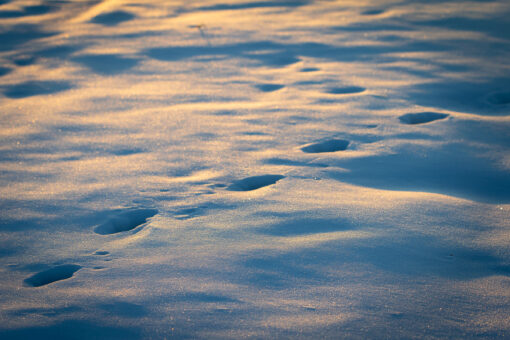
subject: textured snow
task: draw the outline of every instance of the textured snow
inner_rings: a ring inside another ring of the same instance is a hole
[[[74,1],[0,0],[0,339],[110,339],[369,338],[510,338],[510,3],[506,1],[427,1],[399,0],[319,1],[234,1],[230,0],[164,1],[123,0]]]

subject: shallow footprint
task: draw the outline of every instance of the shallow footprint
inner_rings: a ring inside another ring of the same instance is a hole
[[[233,182],[226,190],[233,191],[250,191],[254,190],[270,185],[274,184],[281,179],[285,178],[285,176],[279,175],[267,175],[255,176],[246,178]]]
[[[342,151],[346,150],[350,142],[346,140],[338,139],[331,139],[325,141],[311,144],[301,148],[302,151],[306,153],[320,153],[331,152]]]
[[[405,114],[399,117],[400,122],[404,124],[415,125],[419,124],[423,124],[431,122],[438,120],[444,119],[450,115],[446,114],[433,112],[421,112],[419,113],[411,113]]]
[[[28,286],[34,287],[38,287],[42,286],[58,281],[70,278],[74,275],[73,274],[82,268],[81,266],[72,264],[64,265],[57,266],[47,270],[37,273],[23,281]]]
[[[123,211],[115,216],[111,217],[102,224],[98,226],[93,231],[101,235],[108,235],[131,230],[147,222],[148,218],[152,217],[158,213],[158,210],[154,209],[131,209]]]

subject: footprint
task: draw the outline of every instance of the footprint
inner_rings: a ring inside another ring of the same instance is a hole
[[[341,151],[346,150],[350,142],[346,140],[338,139],[331,139],[325,141],[311,144],[301,148],[302,151],[306,153],[321,153]]]
[[[5,75],[11,72],[11,69],[10,68],[2,67],[0,65],[0,77]]]
[[[116,11],[108,13],[100,14],[95,17],[90,21],[93,23],[100,24],[106,26],[115,26],[123,22],[131,20],[135,18],[135,15],[131,13],[123,11]]]
[[[354,86],[349,86],[345,87],[336,87],[330,88],[325,92],[332,94],[352,94],[364,92],[366,89],[362,87]]]
[[[319,68],[313,67],[305,67],[307,68],[303,68],[299,71],[302,72],[315,72],[320,70]]]
[[[60,81],[29,81],[27,82],[5,86],[3,92],[6,97],[14,99],[24,98],[32,96],[43,95],[48,95],[71,89],[72,85],[68,82]]]
[[[37,273],[23,281],[28,286],[34,287],[38,287],[42,286],[58,281],[70,278],[74,275],[73,274],[82,268],[81,266],[72,264],[64,265],[57,266],[47,270]]]
[[[97,251],[93,254],[95,255],[102,256],[109,255],[109,252],[107,251]]]
[[[127,58],[121,55],[113,54],[89,54],[75,57],[70,60],[79,63],[83,65],[92,71],[98,74],[107,75],[117,75],[128,71],[139,64],[139,60],[134,58]]]
[[[274,184],[281,179],[285,178],[285,176],[279,175],[263,175],[259,176],[255,176],[242,179],[234,182],[229,186],[228,185],[227,190],[232,191],[250,191]]]
[[[284,86],[285,85],[277,84],[259,84],[254,86],[261,91],[266,92],[273,92],[283,88]]]
[[[378,15],[383,13],[386,11],[383,9],[368,9],[360,13],[363,15]]]
[[[421,112],[419,113],[411,113],[405,114],[399,117],[400,122],[404,124],[415,125],[419,124],[423,124],[438,120],[444,119],[450,115],[446,114],[433,112]]]
[[[96,227],[94,230],[97,234],[104,235],[114,234],[131,230],[147,222],[148,218],[152,217],[158,213],[158,210],[154,209],[130,209],[122,212],[110,218],[102,224]]]

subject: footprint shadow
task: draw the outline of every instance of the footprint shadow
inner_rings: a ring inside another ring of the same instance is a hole
[[[158,210],[154,209],[129,209],[121,212],[116,215],[110,217],[103,223],[94,228],[94,232],[101,235],[109,235],[132,230],[146,223],[148,219],[152,217],[158,213]]]
[[[97,16],[90,20],[90,22],[101,25],[106,26],[115,26],[127,21],[133,20],[136,16],[130,12],[122,11],[115,11],[113,12],[105,13],[97,15]]]
[[[3,95],[9,98],[13,99],[17,99],[41,95],[47,95],[56,93],[71,89],[72,87],[71,83],[63,81],[30,81],[26,82],[12,85],[8,85],[3,87]]]
[[[76,272],[82,268],[81,266],[73,264],[67,264],[54,267],[37,273],[31,276],[24,280],[24,285],[34,287],[39,287],[47,285],[54,282],[63,280],[71,278],[74,274]]]
[[[399,117],[400,122],[404,124],[412,125],[416,125],[429,123],[437,120],[441,120],[446,118],[450,115],[446,114],[433,112],[421,112],[419,113],[411,113],[405,114]]]
[[[340,139],[330,139],[321,142],[310,144],[301,148],[302,151],[306,153],[322,153],[342,151],[346,150],[350,143],[349,141]]]
[[[92,71],[98,74],[107,75],[115,75],[123,73],[129,70],[138,65],[139,61],[138,59],[131,58],[127,58],[119,55],[111,54],[98,54],[96,55],[84,55],[72,58],[72,61],[79,63],[86,67]]]
[[[232,191],[250,191],[274,184],[285,177],[281,175],[273,175],[267,174],[269,175],[265,175],[249,177],[236,181],[227,187],[227,190]]]

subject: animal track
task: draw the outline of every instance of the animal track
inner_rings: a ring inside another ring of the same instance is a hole
[[[325,141],[311,144],[301,148],[302,151],[306,153],[321,153],[341,151],[346,150],[350,142],[346,140],[338,139],[331,139]]]
[[[147,222],[148,218],[152,217],[158,213],[158,210],[154,209],[129,209],[109,218],[109,219],[102,224],[96,227],[94,230],[97,234],[104,235],[114,234],[131,230]]]
[[[250,191],[274,184],[281,179],[285,178],[285,176],[279,175],[271,175],[267,175],[255,176],[242,179],[234,182],[229,186],[228,185],[227,190],[232,191]]]
[[[450,115],[446,114],[433,112],[421,112],[419,113],[411,113],[405,114],[399,117],[400,122],[404,124],[415,125],[419,124],[423,124],[438,120],[444,119]]]
[[[81,266],[72,264],[64,265],[57,266],[47,270],[37,273],[28,278],[23,281],[28,286],[34,287],[38,287],[42,286],[58,281],[70,278],[74,275],[73,274],[82,268]]]

